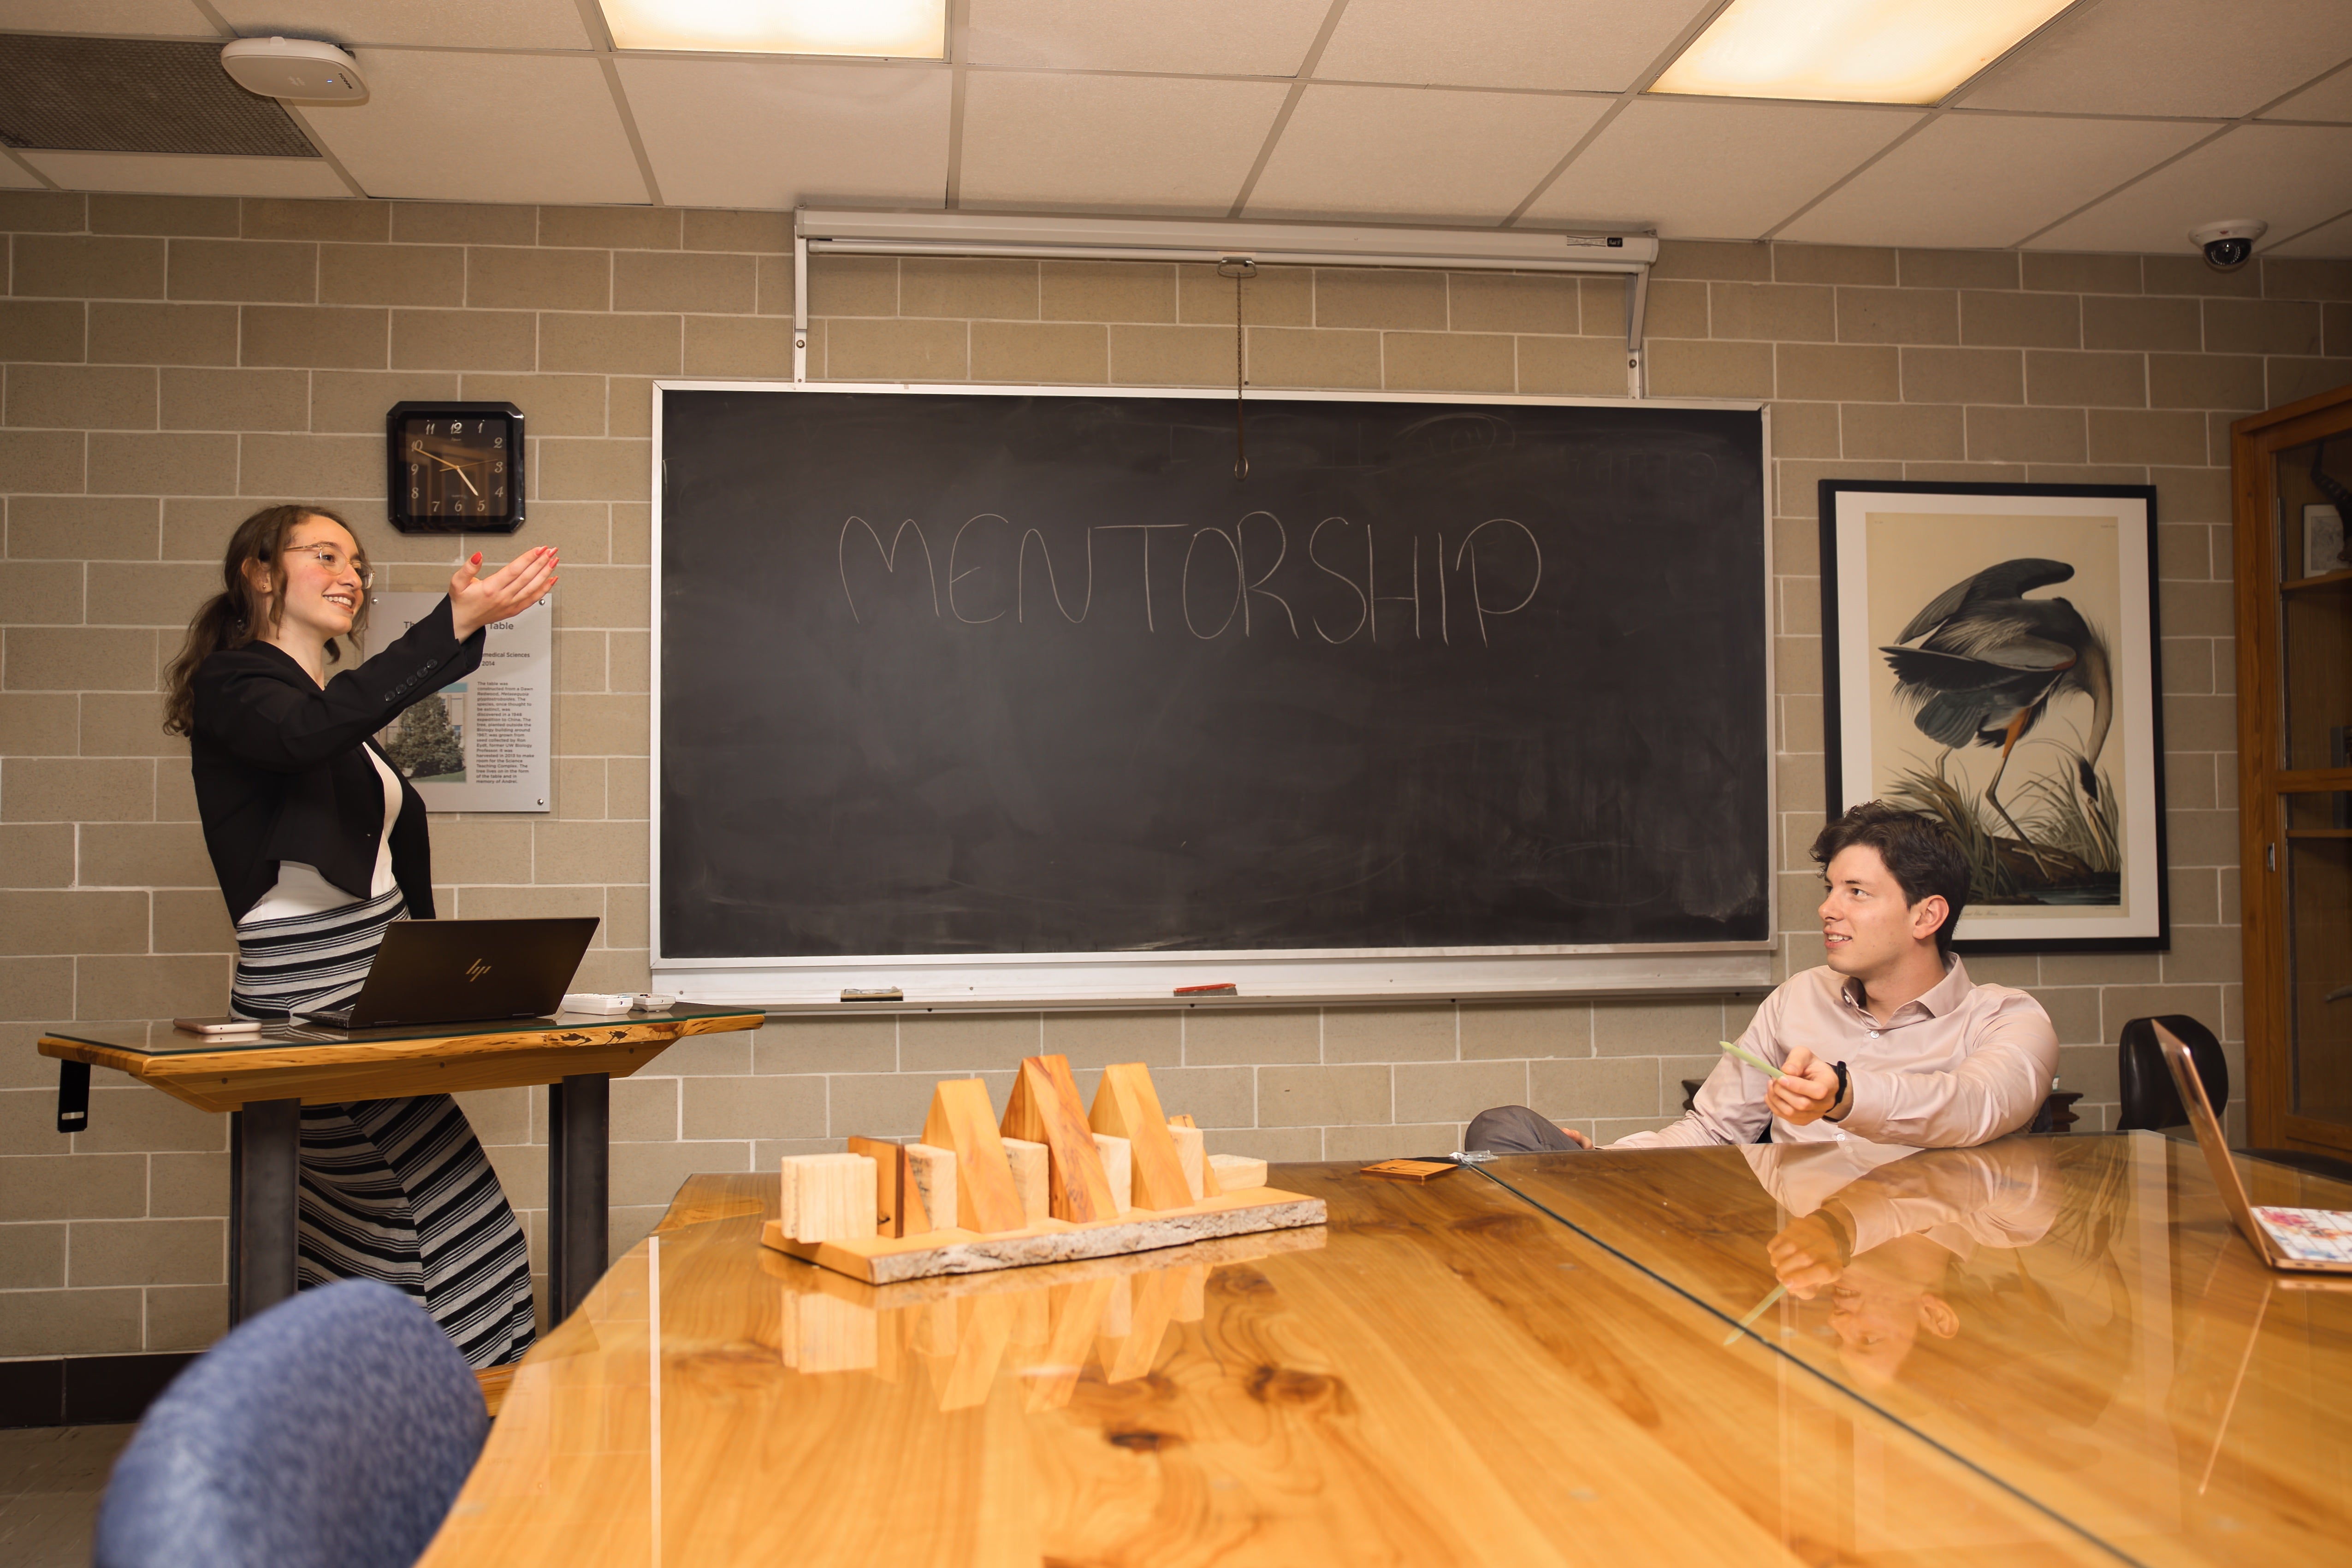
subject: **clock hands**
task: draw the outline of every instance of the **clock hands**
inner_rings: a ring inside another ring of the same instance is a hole
[[[423,447],[421,442],[412,442],[412,450],[458,473],[460,476],[478,497],[482,494],[471,479],[467,470],[472,465],[460,465]]]

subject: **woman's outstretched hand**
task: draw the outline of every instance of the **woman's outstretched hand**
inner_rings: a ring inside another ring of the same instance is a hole
[[[539,600],[557,582],[557,549],[551,546],[530,549],[487,577],[476,577],[483,558],[478,551],[460,566],[451,580],[449,592],[455,634],[461,643],[485,625],[511,617]]]

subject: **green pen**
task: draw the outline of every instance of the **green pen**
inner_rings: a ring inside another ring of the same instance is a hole
[[[1786,1285],[1778,1285],[1741,1320],[1723,1343],[1727,1348],[1738,1341],[1742,1334],[1749,1331],[1758,1319],[1785,1294]]]
[[[1784,1071],[1728,1041],[1718,1041],[1721,1050],[1764,1072],[1771,1079],[1778,1080],[1787,1075]]]

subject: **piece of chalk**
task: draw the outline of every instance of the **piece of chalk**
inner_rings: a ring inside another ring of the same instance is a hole
[[[898,988],[845,988],[840,994],[840,1001],[846,1002],[903,1001],[903,990]]]
[[[1219,995],[1237,995],[1237,987],[1234,983],[1226,982],[1175,988],[1173,996],[1181,997]]]
[[[1718,1041],[1721,1050],[1764,1072],[1771,1079],[1778,1080],[1787,1075],[1784,1071],[1728,1041]]]

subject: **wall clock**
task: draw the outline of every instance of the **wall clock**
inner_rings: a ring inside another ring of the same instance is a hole
[[[393,405],[387,415],[388,507],[391,524],[400,532],[512,534],[525,522],[524,415],[515,404],[500,402],[403,402]]]

